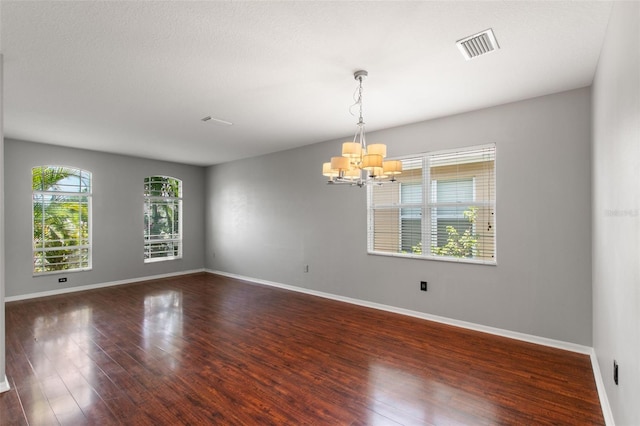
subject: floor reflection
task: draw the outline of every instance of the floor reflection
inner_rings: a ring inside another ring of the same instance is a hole
[[[49,406],[58,420],[72,423],[84,419],[83,408],[91,406],[98,398],[91,384],[95,377],[95,371],[92,366],[93,362],[87,350],[90,346],[93,312],[91,307],[67,307],[60,305],[61,310],[53,315],[39,316],[33,320],[33,346],[29,349],[31,366],[39,381],[30,383],[26,386],[31,396],[24,402],[24,408],[34,420],[35,424],[46,424],[50,421]]]
[[[495,419],[493,406],[477,395],[472,395],[459,388],[454,387],[434,378],[427,378],[422,375],[407,371],[397,367],[377,363],[370,365],[369,374],[369,407],[372,413],[367,424],[376,425],[384,424],[389,419],[404,424],[466,424],[472,418],[466,419],[460,406],[475,406],[475,415],[478,416],[478,405],[482,406],[483,416],[489,424]]]
[[[397,425],[604,424],[588,356],[418,320],[320,298],[195,273],[176,280],[162,280],[52,297],[44,300],[10,302],[6,307],[7,335],[7,377],[13,388],[0,396],[0,424],[139,425],[143,424],[242,425],[267,424]]]
[[[54,315],[43,316],[39,316],[35,318],[33,326],[34,337],[37,339],[42,337],[46,337],[52,329],[73,331],[75,329],[83,329],[91,322],[92,316],[92,309],[89,307],[84,307],[72,308],[66,312],[59,312]]]
[[[179,357],[184,343],[183,338],[183,296],[181,292],[169,290],[159,294],[149,295],[144,298],[143,337],[143,344],[146,351],[155,347],[160,348],[171,356],[163,357],[169,367],[172,371],[179,367]]]

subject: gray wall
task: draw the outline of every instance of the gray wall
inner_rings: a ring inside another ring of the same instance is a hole
[[[5,216],[8,224],[5,235],[6,251],[6,297],[71,287],[103,283],[204,268],[204,186],[205,168],[144,159],[14,140],[5,140],[5,179],[6,203]],[[93,173],[93,267],[92,271],[36,276],[32,276],[31,233],[31,167],[49,164],[66,165],[88,170]],[[183,180],[183,259],[145,264],[143,260],[143,179],[150,175],[169,175]],[[68,283],[57,283],[60,276],[68,277]]]
[[[621,425],[640,425],[640,316],[640,4],[636,2],[618,3],[614,5],[593,86],[593,256],[594,346],[616,424]],[[618,387],[613,383],[613,359],[618,360],[620,379]]]
[[[321,164],[339,152],[341,139],[265,156],[210,167],[207,171],[207,268],[394,306],[465,321],[590,346],[592,313],[591,294],[590,90],[586,88],[367,134],[368,140],[388,143],[391,156],[495,142],[497,147],[497,266],[461,264],[440,261],[405,259],[368,255],[366,251],[366,189],[327,186],[321,174]],[[419,280],[427,280],[430,285],[428,293],[419,292]],[[309,274],[302,271],[305,264],[310,266]]]

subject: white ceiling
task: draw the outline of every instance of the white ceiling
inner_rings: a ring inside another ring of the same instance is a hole
[[[364,86],[364,118],[370,131],[591,85],[611,10],[611,2],[519,1],[476,2],[332,1],[181,2],[5,1],[0,2],[1,48],[4,55],[4,125],[6,137],[200,165],[209,165],[353,135],[356,119],[348,113],[356,83],[351,74],[360,68],[370,71]],[[492,27],[501,48],[497,52],[466,62],[455,45],[456,40]],[[208,115],[235,123],[231,127],[199,120]]]

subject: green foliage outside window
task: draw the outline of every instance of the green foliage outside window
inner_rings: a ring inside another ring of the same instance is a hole
[[[32,169],[33,211],[33,253],[34,273],[50,272],[88,268],[90,264],[89,245],[90,240],[89,231],[89,210],[91,173],[74,168],[55,166],[40,166]]]
[[[460,258],[467,257],[473,257],[475,251],[477,247],[478,239],[478,235],[474,234],[473,230],[477,217],[477,207],[470,207],[462,213],[469,224],[462,233],[455,227],[450,225],[446,226],[447,238],[447,243],[441,246],[432,245],[431,252],[436,255]],[[422,254],[422,242],[420,242],[412,247],[412,254]]]
[[[181,218],[181,181],[174,178],[162,176],[151,176],[144,179],[145,210],[144,219],[144,226],[145,248],[144,253],[145,261],[177,258],[181,257],[181,228],[180,224]]]

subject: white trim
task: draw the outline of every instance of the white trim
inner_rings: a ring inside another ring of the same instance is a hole
[[[609,402],[594,348],[586,346],[503,329],[453,319],[386,305],[308,289],[221,271],[205,269],[205,272],[251,282],[280,288],[353,304],[437,322],[454,326],[536,344],[588,355],[590,356],[591,363],[599,399],[606,426],[615,426],[613,415]]]
[[[5,302],[10,302],[30,299],[63,294],[76,292],[120,285],[171,277],[196,273],[205,272],[204,268],[199,269],[162,274],[109,282],[66,288],[27,294],[15,296],[5,297]]]
[[[5,374],[3,381],[0,381],[0,393],[3,393],[9,391],[10,389],[9,383],[7,378]]]
[[[613,415],[608,399],[604,383],[599,365],[596,354],[595,349],[591,349],[590,357],[595,381],[602,410],[604,419],[607,426],[615,426]]]
[[[245,276],[221,271],[205,269],[205,272],[256,283],[339,301],[423,319],[463,328],[536,344],[588,355],[590,356],[591,363],[599,399],[606,426],[615,426],[613,415],[608,399],[595,351],[592,347],[537,336],[453,319],[367,301],[332,294],[260,279]]]
[[[569,342],[561,341],[533,335],[478,324],[396,307],[358,299],[323,292],[275,282],[214,270],[205,269],[205,272],[256,283],[285,289],[298,292],[357,305],[423,319],[472,330],[546,346],[583,354],[590,355],[594,349],[590,347]]]
[[[433,261],[449,262],[482,265],[497,266],[497,260],[485,260],[470,258],[461,258],[432,255],[416,255],[409,253],[399,253],[387,252],[368,250],[366,253],[370,255],[383,256],[405,258]],[[428,232],[426,235],[430,235]]]
[[[338,295],[245,276],[226,272],[201,268],[203,269],[198,269],[103,283],[8,297],[5,297],[5,302],[9,302],[69,293],[164,278],[203,272],[224,276],[236,279],[270,286],[367,307],[455,326],[527,342],[589,355],[604,419],[607,426],[615,426],[613,415],[610,407],[595,350],[591,347],[576,344],[503,329],[496,328],[410,310]],[[0,381],[0,393],[11,390],[6,375],[3,381]]]

